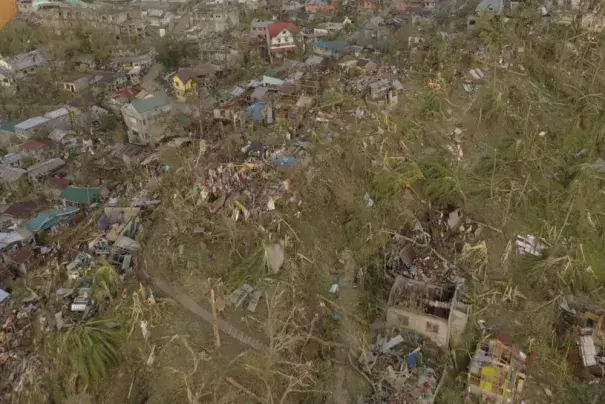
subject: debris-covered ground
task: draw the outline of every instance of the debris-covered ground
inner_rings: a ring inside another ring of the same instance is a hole
[[[603,304],[603,116],[605,84],[601,72],[605,43],[597,28],[598,10],[586,8],[576,25],[564,25],[570,11],[549,4],[540,9],[508,4],[499,13],[489,1],[474,4],[426,1],[420,6],[366,2],[358,4],[308,4],[304,13],[288,3],[251,11],[205,5],[144,11],[149,27],[165,29],[156,43],[144,37],[116,50],[91,35],[90,44],[70,43],[54,56],[63,62],[43,68],[62,75],[60,88],[83,85],[65,107],[42,108],[50,94],[26,95],[25,84],[3,93],[0,135],[16,136],[2,144],[0,242],[2,252],[0,302],[0,402],[133,403],[447,403],[490,402],[590,404],[605,402],[605,308]],[[221,34],[197,25],[210,10],[240,19]],[[36,25],[28,28],[30,42],[43,45],[44,14],[34,12]],[[265,38],[294,34],[286,57],[281,54],[283,42],[265,42]],[[191,101],[185,95],[189,77],[202,89]],[[86,80],[72,80],[70,69],[96,72]],[[18,36],[11,44],[0,38],[0,52],[26,43]],[[170,113],[150,116],[147,103]],[[139,119],[146,135],[131,126]],[[13,70],[17,59],[2,61]],[[95,56],[78,55],[88,48]]]

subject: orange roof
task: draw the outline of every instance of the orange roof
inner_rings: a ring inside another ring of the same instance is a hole
[[[269,37],[273,38],[283,31],[285,29],[289,31],[294,34],[296,34],[300,32],[300,28],[299,28],[294,24],[290,22],[276,22],[276,23],[269,25],[267,29],[268,29]]]
[[[1,28],[13,19],[17,14],[17,0],[0,0],[0,28]]]

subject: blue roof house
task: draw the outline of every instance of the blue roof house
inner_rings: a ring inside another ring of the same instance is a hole
[[[313,52],[319,55],[323,56],[327,56],[333,58],[338,59],[346,53],[348,46],[348,44],[344,42],[330,41],[318,41],[313,44]]]
[[[32,232],[36,233],[51,230],[60,223],[70,222],[80,209],[75,207],[65,207],[67,208],[49,210],[40,213],[34,218],[27,222],[27,226]]]

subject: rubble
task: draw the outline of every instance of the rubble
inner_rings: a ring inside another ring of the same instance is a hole
[[[526,354],[519,350],[511,347],[499,339],[492,339],[487,342],[483,342],[478,345],[469,366],[467,391],[471,394],[480,396],[483,401],[503,402],[513,403],[523,390],[526,378],[525,370],[527,365],[528,358]]]
[[[256,312],[257,307],[263,294],[263,290],[255,288],[248,284],[243,284],[242,286],[232,292],[229,297],[228,300],[237,310],[246,300],[250,299],[247,307],[247,311],[252,312]]]
[[[266,163],[262,161],[251,161],[238,166],[231,163],[222,164],[213,169],[209,169],[206,176],[197,180],[194,189],[199,194],[200,200],[208,204],[209,212],[215,214],[224,209],[231,214],[236,215],[235,211],[243,212],[246,219],[260,215],[264,211],[270,211],[275,210],[275,202],[283,196],[289,193],[289,184],[279,179],[272,180],[275,176],[268,173]],[[299,202],[295,197],[292,202]]]
[[[7,389],[14,393],[20,393],[25,389],[42,384],[42,376],[49,370],[42,357],[27,349],[31,339],[32,327],[31,323],[40,309],[40,302],[37,297],[33,296],[18,302],[11,297],[2,301],[0,305],[0,318],[4,319],[0,327],[0,370],[5,377],[2,384],[2,394],[6,393]]]
[[[425,344],[422,337],[413,333],[405,333],[387,337],[379,334],[375,337],[374,342],[364,350],[358,360],[361,371],[368,375],[374,384],[374,392],[369,396],[359,397],[357,403],[397,403],[408,404],[417,403],[432,404],[438,392],[440,384],[439,380],[443,375],[444,364],[436,360],[439,356],[439,351]]]
[[[83,276],[84,270],[89,268],[92,261],[92,255],[82,252],[78,252],[75,257],[70,263],[65,266],[68,272],[69,279],[76,280]]]
[[[289,21],[252,22],[251,31],[238,32],[239,13],[230,6],[228,12],[212,6],[182,14],[186,26],[173,37],[200,40],[199,55],[222,64],[196,76],[182,73],[202,72],[202,65],[194,69],[178,66],[176,72],[162,78],[170,84],[175,77],[182,83],[171,93],[182,102],[187,88],[199,86],[210,96],[207,110],[177,103],[160,88],[167,83],[140,77],[154,65],[154,52],[104,63],[106,67],[121,71],[129,85],[111,83],[113,95],[100,106],[89,108],[97,118],[74,138],[75,128],[47,128],[60,151],[56,156],[41,156],[27,171],[16,167],[23,159],[10,151],[0,168],[0,176],[12,184],[23,175],[42,188],[47,177],[60,184],[63,202],[77,204],[80,208],[52,207],[23,224],[37,241],[51,236],[58,241],[30,249],[31,240],[20,232],[0,233],[0,245],[9,263],[25,274],[45,262],[44,277],[60,264],[68,271],[64,286],[52,294],[56,279],[43,286],[49,292],[15,303],[11,288],[0,292],[4,321],[1,354],[16,355],[11,348],[27,339],[35,317],[45,330],[67,330],[74,318],[80,321],[93,317],[98,306],[86,275],[106,259],[122,279],[131,272],[146,241],[136,237],[145,212],[161,213],[173,193],[164,191],[172,176],[183,180],[173,198],[194,206],[196,214],[203,216],[188,226],[174,225],[165,235],[175,261],[189,258],[188,244],[180,238],[183,226],[204,246],[215,226],[207,222],[226,218],[229,225],[265,229],[281,220],[285,205],[300,206],[304,201],[295,191],[299,175],[310,163],[315,148],[355,133],[368,157],[373,155],[370,145],[384,137],[380,150],[392,146],[389,132],[408,131],[407,123],[389,122],[388,110],[398,114],[406,91],[415,91],[417,77],[423,77],[422,87],[450,96],[448,70],[443,62],[450,52],[433,52],[437,40],[463,44],[466,36],[431,28],[434,39],[426,29],[440,3],[428,0],[417,6],[396,2],[387,7],[374,1],[343,5],[336,20],[321,14],[336,11],[336,3],[287,4],[302,26],[317,14],[315,29],[302,27],[305,38],[315,38],[304,49],[294,37],[301,30]],[[360,357],[363,372],[376,383],[375,402],[431,403],[437,391],[441,366],[424,359],[433,344],[444,349],[455,345],[467,322],[470,307],[464,299],[465,272],[460,269],[460,255],[477,246],[488,250],[480,235],[487,226],[473,221],[457,206],[430,207],[426,217],[392,235],[385,252],[385,275],[392,284],[386,310],[387,326],[402,333],[381,337]],[[474,93],[493,76],[496,93],[496,75],[509,76],[525,70],[516,59],[524,50],[508,43],[495,52],[478,37],[471,40],[472,50],[461,49],[464,60],[453,76],[467,93]],[[566,316],[582,318],[571,328],[584,367],[605,370],[601,314],[583,311],[562,299],[559,306]],[[468,379],[479,376],[478,390],[495,394],[482,378],[490,367],[513,366],[493,351],[507,349],[491,345],[478,347]],[[462,163],[483,126],[464,132],[458,123],[440,148]],[[256,313],[264,291],[246,283],[232,292],[228,300],[234,308]],[[97,135],[113,132],[101,128],[105,117],[117,118],[107,110],[132,113],[123,116],[131,145]],[[271,275],[279,274],[285,263],[285,239],[264,244],[264,264]],[[515,239],[516,253],[541,257],[548,244],[534,235],[519,236]],[[145,10],[146,20],[162,26],[160,37],[179,25],[172,13],[161,10]],[[9,381],[22,390],[24,375],[42,367],[33,356],[23,360]],[[356,203],[379,215],[383,200],[370,189]],[[340,14],[374,14],[353,24],[334,41],[314,40],[342,30],[348,17]],[[392,42],[410,22],[406,35],[409,54],[391,54]],[[501,14],[501,2],[484,0],[476,12]],[[350,285],[335,278],[326,290],[336,297]],[[431,100],[447,120],[454,121],[454,112],[437,98]],[[418,66],[435,65],[421,73],[409,60],[425,53],[438,60],[421,60]],[[97,61],[92,56],[79,59],[78,69],[98,70]],[[215,19],[213,33],[226,33],[210,40],[200,20]],[[104,173],[96,178],[86,172],[94,155],[95,167]],[[187,165],[172,161],[199,152]],[[67,224],[78,226],[81,234],[64,233]],[[150,367],[155,362],[155,344],[146,362]],[[515,389],[497,386],[506,399]],[[278,7],[268,6],[266,11],[282,17]],[[283,60],[300,52],[304,61]],[[148,324],[141,321],[143,336],[148,340]],[[593,168],[603,170],[603,160],[598,157]],[[235,71],[240,82],[226,83]],[[74,176],[78,178],[85,187],[73,187]],[[16,137],[32,138],[33,129]],[[134,23],[135,31],[143,33],[145,27]],[[379,129],[365,132],[376,121]],[[340,313],[331,312],[334,321],[340,320]],[[63,108],[70,119],[73,108]],[[355,267],[356,280],[364,274]],[[105,178],[106,173],[116,174],[116,179]],[[546,137],[546,130],[537,133],[539,138]],[[313,13],[299,13],[301,6]]]
[[[560,321],[557,327],[557,333],[561,342],[572,342],[575,346],[570,351],[568,358],[574,365],[582,367],[586,372],[581,372],[583,379],[592,380],[602,378],[605,373],[605,346],[603,342],[605,337],[605,314],[602,310],[593,308],[593,302],[573,296],[566,296],[559,299],[558,306],[561,311]]]
[[[393,279],[400,275],[413,279],[431,283],[464,283],[464,276],[447,260],[443,256],[436,254],[435,248],[441,248],[456,251],[463,243],[479,241],[485,226],[465,216],[461,209],[454,209],[450,208],[432,211],[428,213],[423,223],[414,218],[415,225],[411,230],[405,228],[393,234],[386,250],[386,272]]]

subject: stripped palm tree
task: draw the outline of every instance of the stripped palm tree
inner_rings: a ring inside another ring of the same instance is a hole
[[[97,382],[105,376],[110,367],[118,363],[120,357],[121,331],[115,318],[106,317],[75,325],[63,336],[63,343],[60,348],[66,355],[69,361],[79,376],[88,384]]]

